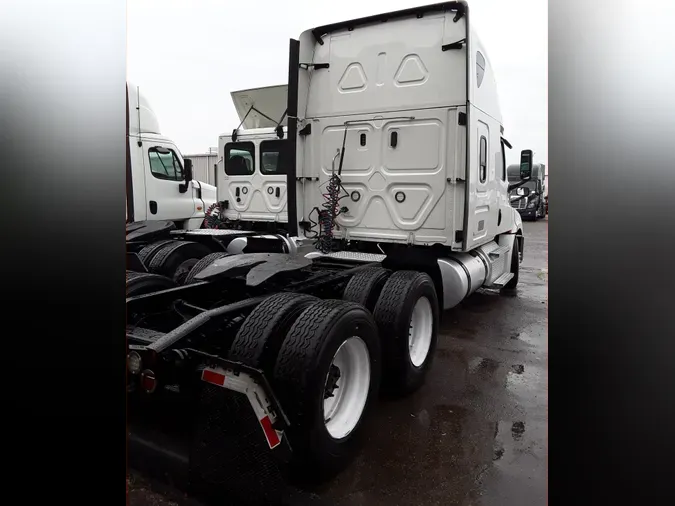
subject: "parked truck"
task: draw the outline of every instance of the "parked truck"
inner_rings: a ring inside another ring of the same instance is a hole
[[[285,231],[288,218],[286,191],[287,170],[286,165],[288,161],[284,148],[287,144],[286,105],[288,90],[287,84],[231,92],[232,98],[240,120],[239,126],[232,131],[219,136],[218,149],[220,156],[216,177],[218,192],[218,205],[217,214],[220,219],[212,222],[230,228],[242,228],[272,232]]]
[[[276,503],[282,482],[326,479],[347,465],[358,450],[368,410],[375,408],[378,391],[401,397],[420,389],[434,359],[442,310],[452,308],[480,288],[495,290],[516,288],[524,249],[522,218],[509,202],[509,192],[525,185],[532,173],[531,157],[523,151],[518,182],[507,180],[504,133],[493,70],[473,27],[466,1],[434,4],[316,27],[290,41],[287,101],[286,232],[264,236],[253,231],[209,229],[196,231],[148,229],[138,236],[137,272],[127,272],[127,279],[154,276],[164,281],[127,297],[127,360],[131,461],[142,468],[164,466],[195,490],[226,490],[234,503]],[[309,230],[315,230],[318,250],[302,257],[292,245]],[[197,261],[182,280],[176,281],[174,270],[187,260],[171,251],[191,249]],[[314,210],[315,224],[301,224],[305,210]],[[149,257],[156,273],[143,272]]]
[[[544,164],[532,164],[532,178],[520,188],[527,189],[527,194],[519,189],[511,190],[510,197],[512,207],[517,210],[522,218],[535,221],[546,216],[547,212],[547,201],[545,181],[546,171]],[[508,166],[508,178],[510,182],[516,182],[520,180],[520,165],[516,164]]]
[[[149,220],[156,221],[171,221],[177,228],[184,229],[200,228],[204,219],[206,209],[216,201],[216,187],[193,179],[191,160],[184,159],[175,143],[161,133],[158,119],[147,98],[140,91],[139,87],[127,82],[127,102],[126,143],[127,154],[126,175],[126,218],[127,224]]]

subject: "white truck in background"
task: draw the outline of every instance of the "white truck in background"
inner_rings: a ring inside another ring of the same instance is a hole
[[[206,209],[216,201],[216,187],[192,178],[192,162],[188,159],[184,159],[175,143],[170,139],[162,135],[157,117],[146,97],[140,93],[140,89],[128,82],[126,86],[127,104],[126,139],[127,158],[126,171],[126,224],[147,221],[172,221],[178,229],[197,229],[202,226]]]
[[[219,211],[221,217],[227,219],[229,226],[237,226],[251,230],[261,230],[276,231],[283,228],[288,221],[286,189],[287,185],[287,172],[284,148],[287,144],[286,107],[288,92],[287,84],[231,92],[231,96],[240,120],[239,126],[231,132],[220,134],[218,145],[219,160],[216,172],[217,197],[222,207]]]

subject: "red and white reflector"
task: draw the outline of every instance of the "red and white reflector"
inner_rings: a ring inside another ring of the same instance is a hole
[[[226,376],[219,372],[213,370],[207,369],[202,370],[202,380],[209,383],[219,386],[223,387],[225,382]]]
[[[153,371],[146,369],[141,374],[141,385],[144,390],[148,393],[153,393],[157,386],[157,380]]]
[[[268,443],[270,449],[273,449],[281,443],[281,438],[280,440],[279,434],[273,427],[272,423],[269,417],[265,415],[261,418],[259,420]]]
[[[233,391],[245,394],[258,419],[270,449],[276,448],[281,442],[283,432],[275,430],[273,425],[276,418],[272,411],[268,410],[269,403],[267,396],[263,388],[248,374],[244,372],[235,375],[233,372],[220,369],[203,368],[201,377],[203,381]]]

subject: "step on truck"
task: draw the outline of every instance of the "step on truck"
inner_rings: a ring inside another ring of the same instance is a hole
[[[260,236],[247,236],[253,249],[202,257],[180,284],[169,279],[177,258],[163,276],[174,285],[127,296],[127,360],[131,464],[149,472],[167,472],[194,493],[226,495],[233,504],[276,504],[288,482],[303,485],[327,479],[348,465],[360,445],[368,412],[377,407],[378,392],[390,396],[410,395],[423,385],[435,354],[441,314],[481,288],[493,290],[515,289],[524,249],[522,221],[509,202],[509,192],[524,184],[531,176],[531,158],[523,151],[520,182],[508,182],[504,150],[511,146],[505,138],[492,67],[473,27],[466,2],[447,2],[316,27],[289,42],[287,186],[288,234],[284,241],[315,231],[317,250],[302,256],[290,247],[271,252],[255,246]],[[144,248],[152,248],[158,235],[146,234]],[[312,223],[300,221],[306,210],[314,211]]]
[[[126,135],[127,160],[126,165],[126,224],[149,221],[170,221],[179,229],[193,229],[201,227],[207,210],[216,200],[216,187],[192,178],[192,161],[183,157],[179,149],[173,141],[162,134],[157,116],[146,96],[141,93],[139,87],[127,82],[126,89],[126,106],[127,110]]]

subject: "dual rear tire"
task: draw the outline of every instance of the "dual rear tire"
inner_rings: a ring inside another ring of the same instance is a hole
[[[291,423],[287,433],[294,452],[292,467],[295,478],[301,481],[320,481],[331,476],[343,468],[358,449],[364,417],[377,395],[381,372],[381,348],[376,325],[370,312],[358,304],[340,300],[322,300],[312,296],[290,293],[280,293],[267,298],[246,318],[232,344],[228,358],[263,370],[274,385],[275,393]]]
[[[391,272],[381,268],[368,268],[356,274],[346,286],[342,300],[322,300],[312,296],[292,293],[279,293],[268,298],[256,307],[244,321],[232,343],[228,358],[262,370],[268,377],[290,423],[287,434],[294,451],[295,477],[302,480],[320,481],[340,471],[353,457],[359,446],[365,417],[376,398],[383,380],[383,391],[396,395],[410,394],[421,386],[431,365],[437,341],[439,310],[434,283],[427,274],[414,271]]]
[[[421,387],[431,365],[437,343],[439,316],[438,298],[433,281],[428,274],[417,271],[398,271],[393,273],[383,268],[376,267],[362,270],[352,278],[345,289],[343,298],[363,305],[372,312],[379,331],[383,353],[383,391],[389,395],[400,396],[410,394]]]

